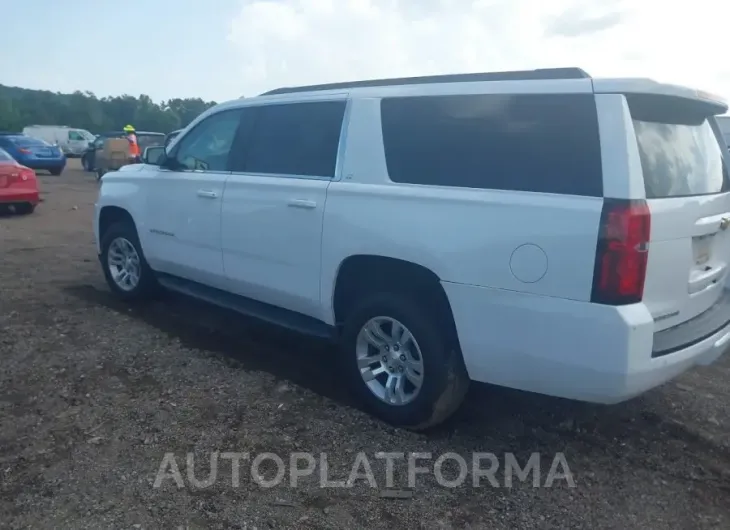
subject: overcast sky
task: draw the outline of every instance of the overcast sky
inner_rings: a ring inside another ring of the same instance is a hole
[[[99,95],[147,94],[156,100],[178,97],[199,97],[218,101],[252,95],[280,86],[381,77],[519,69],[556,66],[580,66],[595,76],[640,76],[689,85],[730,97],[730,65],[725,56],[730,3],[719,0],[668,1],[650,0],[178,0],[72,1],[45,0],[5,1],[1,9],[4,29],[0,34],[0,83],[58,91],[89,90]]]

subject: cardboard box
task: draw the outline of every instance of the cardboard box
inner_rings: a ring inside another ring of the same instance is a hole
[[[131,162],[129,155],[129,143],[127,139],[113,138],[109,138],[104,141],[104,145],[101,154],[102,155],[98,165],[107,171],[117,169]]]

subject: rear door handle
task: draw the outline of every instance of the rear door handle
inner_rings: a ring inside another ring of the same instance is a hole
[[[314,201],[302,199],[292,199],[288,201],[288,206],[293,207],[307,209],[312,209],[316,208],[316,202]]]
[[[218,197],[218,195],[215,191],[211,190],[198,190],[197,193],[198,196],[203,198],[207,198],[214,199]]]

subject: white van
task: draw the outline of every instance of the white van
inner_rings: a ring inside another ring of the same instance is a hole
[[[212,107],[193,121],[165,151],[142,164],[104,175],[96,206],[95,233],[100,260],[110,288],[123,299],[142,298],[161,286],[294,329],[335,338],[340,346],[340,375],[374,413],[392,423],[418,429],[440,423],[459,406],[470,380],[590,402],[613,403],[632,398],[696,366],[714,362],[730,345],[730,159],[715,118],[729,109],[721,99],[699,91],[644,79],[593,79],[579,68],[368,81],[282,89]]]
[[[67,126],[47,125],[32,125],[24,128],[22,132],[27,136],[43,140],[53,145],[57,145],[61,148],[65,155],[70,157],[82,155],[94,139],[94,135],[85,129],[73,128]]]

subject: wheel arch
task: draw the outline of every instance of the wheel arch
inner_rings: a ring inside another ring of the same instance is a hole
[[[115,223],[125,221],[131,223],[135,228],[136,231],[138,229],[130,212],[124,208],[114,205],[106,205],[101,208],[99,213],[98,230],[100,241],[104,236],[105,232]]]
[[[430,268],[415,262],[392,257],[374,254],[355,254],[343,259],[337,268],[332,289],[331,300],[332,321],[337,326],[341,325],[348,311],[359,296],[379,290],[405,292],[431,304],[438,312],[438,316],[445,319],[452,338],[458,345],[458,339],[452,309],[446,292],[441,283],[441,278]]]

